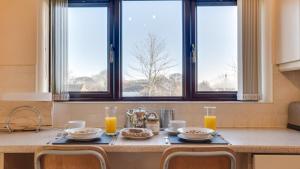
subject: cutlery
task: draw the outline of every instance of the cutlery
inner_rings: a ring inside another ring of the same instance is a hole
[[[165,143],[166,145],[170,145],[169,137],[167,135],[165,138],[164,136]]]
[[[115,134],[113,137],[112,135],[112,139],[110,143],[108,144],[110,145],[114,145],[116,140],[117,140],[117,138]]]
[[[63,132],[60,132],[56,134],[55,138],[47,142],[46,144],[50,144],[54,141],[58,139],[59,139],[63,138],[67,136],[67,133]]]

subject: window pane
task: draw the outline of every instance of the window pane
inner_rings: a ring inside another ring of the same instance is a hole
[[[108,66],[107,62],[107,43],[108,39],[107,20],[107,12],[108,12],[106,7],[70,7],[68,11],[68,73],[69,91],[108,91],[107,79],[108,75],[107,71]]]
[[[182,96],[182,1],[122,1],[122,62],[123,82],[122,84],[123,96],[127,97],[134,96]]]
[[[237,37],[238,33],[237,28],[237,6],[208,6],[204,7],[202,6],[197,8],[197,37],[198,63],[197,65],[198,69],[197,74],[198,82],[197,87],[198,91],[237,91]]]

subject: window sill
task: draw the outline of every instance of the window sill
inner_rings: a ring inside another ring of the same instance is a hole
[[[72,104],[272,104],[275,102],[261,101],[68,101],[66,102],[56,102],[54,103]]]

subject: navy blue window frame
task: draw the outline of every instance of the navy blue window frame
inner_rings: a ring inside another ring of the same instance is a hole
[[[194,62],[189,62],[192,64],[190,65],[191,71],[191,88],[192,94],[191,98],[194,100],[207,101],[236,101],[237,99],[237,92],[233,91],[197,91],[197,81],[198,83],[197,76],[197,62],[193,63]],[[191,46],[193,43],[196,47],[197,41],[197,18],[196,20],[197,14],[197,7],[200,6],[237,6],[237,0],[197,0],[191,2],[192,9],[191,10]]]
[[[183,97],[122,97],[122,72],[121,65],[122,67],[121,45],[122,39],[121,33],[122,25],[121,20],[122,0],[69,0],[69,7],[108,7],[108,21],[109,33],[108,44],[113,46],[114,54],[114,62],[110,63],[108,58],[108,70],[109,90],[106,92],[70,92],[70,101],[237,101],[237,92],[198,92],[196,88],[197,78],[197,64],[192,62],[192,45],[197,43],[196,38],[197,34],[196,29],[197,24],[196,22],[197,6],[237,6],[237,0],[182,0],[183,4],[182,8],[183,12],[183,45],[182,43],[183,51],[183,73]],[[134,0],[125,0],[128,1],[136,1]],[[136,0],[140,2],[144,0]]]
[[[197,6],[236,6],[237,4],[237,0],[197,0],[196,3]]]
[[[85,92],[73,91],[69,91],[70,99],[70,101],[94,101],[98,100],[99,101],[114,100],[115,94],[115,90],[114,89],[116,85],[115,82],[115,68],[113,63],[111,63],[109,58],[110,54],[109,52],[112,46],[113,49],[115,45],[114,34],[114,28],[116,27],[114,21],[115,11],[114,6],[114,1],[98,0],[69,0],[68,3],[68,7],[70,8],[91,7],[106,7],[108,12],[107,14],[108,20],[107,18],[108,23],[107,24],[108,29],[107,50],[108,48],[107,54],[108,58],[107,59],[107,68],[108,90],[106,91],[99,91]]]

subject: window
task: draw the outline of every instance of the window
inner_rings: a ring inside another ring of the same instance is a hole
[[[197,91],[237,91],[237,48],[238,33],[237,28],[237,6],[198,6],[197,9]]]
[[[182,13],[182,1],[122,1],[122,75],[123,79],[122,84],[122,97],[148,97],[177,96],[182,96]]]
[[[113,72],[110,55],[112,43],[111,29],[112,29],[110,16],[112,15],[111,2],[104,0],[69,0],[68,7],[68,58],[68,71],[67,78],[68,76],[67,88],[69,92],[71,100],[105,100],[112,97],[113,93],[113,81],[112,72]]]
[[[107,82],[108,78],[108,46],[107,13],[108,15],[107,7],[72,7],[68,9],[68,85],[69,83],[68,90],[71,91],[89,92],[94,91],[108,91],[108,86]]]
[[[192,80],[192,96],[193,100],[216,101],[230,101],[237,100],[237,94],[238,76],[237,72],[238,66],[238,24],[237,1],[231,0],[198,0],[193,8],[192,13],[192,46],[193,63],[191,67]]]
[[[237,49],[238,29],[236,0],[145,0],[69,0],[68,7],[68,42],[67,46],[68,50],[67,82],[70,99],[75,101],[86,100],[135,100],[139,101],[152,100],[197,100],[230,101],[237,99]]]

